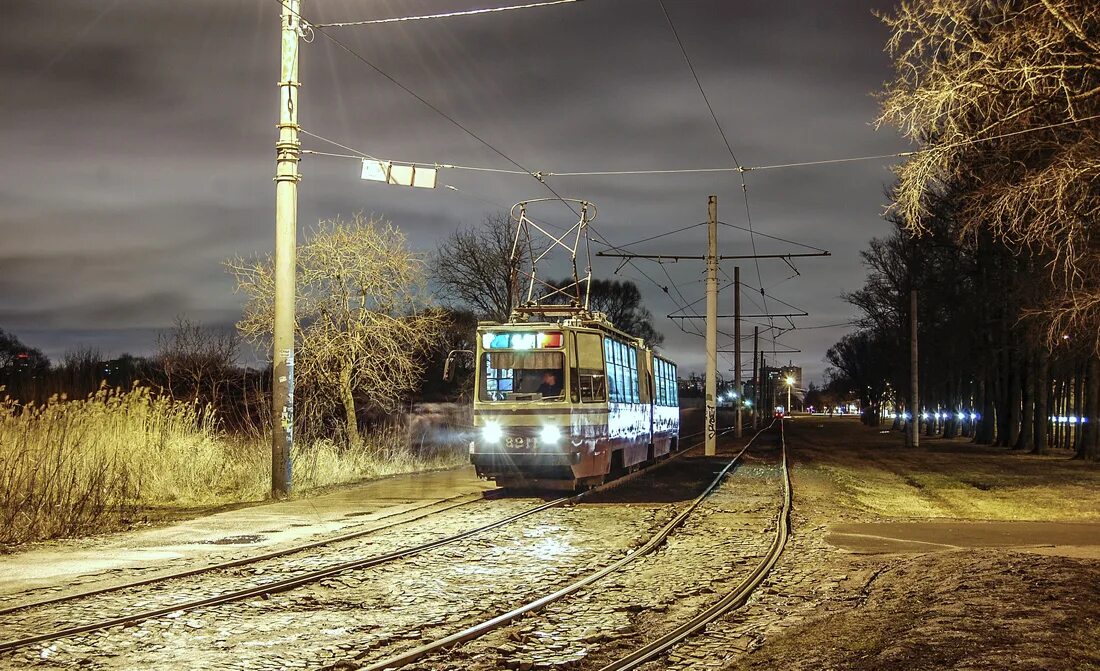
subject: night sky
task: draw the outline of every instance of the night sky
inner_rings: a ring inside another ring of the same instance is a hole
[[[276,0],[83,0],[73,1],[7,0],[0,42],[3,167],[0,190],[0,326],[56,358],[72,346],[96,346],[106,355],[151,353],[157,331],[169,327],[177,315],[226,328],[238,318],[241,300],[221,263],[230,256],[269,252],[273,245],[273,186],[279,6]],[[481,16],[332,30],[333,35],[528,169],[554,171],[727,167],[732,163],[656,0],[585,0],[579,3]],[[874,131],[875,93],[890,75],[885,28],[871,12],[890,3],[699,0],[665,1],[738,159],[747,166],[896,152],[910,148],[890,129]],[[865,272],[857,256],[869,238],[889,232],[882,215],[889,160],[747,174],[754,229],[832,251],[830,258],[796,260],[799,278],[781,261],[760,261],[760,274],[769,293],[812,314],[795,322],[803,327],[849,321],[855,313],[839,296],[860,286]],[[300,121],[305,129],[374,156],[511,169],[504,159],[319,35],[302,50]],[[442,170],[436,191],[361,182],[356,161],[306,155],[300,194],[301,230],[322,218],[361,211],[390,219],[408,234],[412,246],[429,252],[449,232],[524,199],[551,195],[531,177]],[[617,246],[705,220],[707,195],[718,194],[720,220],[743,227],[747,221],[736,174],[561,178],[550,181],[562,195],[590,200],[599,206],[598,231]],[[365,19],[509,4],[509,0],[303,0],[303,14],[314,23]],[[666,338],[665,350],[687,370],[701,370],[704,343],[663,317],[678,306],[634,267],[619,272],[639,285]],[[805,352],[786,356],[819,380],[825,350],[846,331],[836,328],[788,332],[779,342]],[[703,253],[707,230],[702,227],[630,248],[638,253]],[[702,262],[664,266],[689,301],[702,297]],[[750,254],[749,234],[720,229],[721,254]],[[558,204],[538,212],[546,220],[569,226],[570,213]],[[801,251],[793,246],[758,237],[758,253]],[[670,284],[661,267],[644,261],[637,266],[661,285]],[[741,262],[744,283],[758,287],[755,264]],[[596,276],[609,277],[618,263],[597,259]],[[345,152],[306,136],[306,149]],[[721,311],[732,311],[732,293],[721,296]],[[744,310],[755,311],[748,289]]]

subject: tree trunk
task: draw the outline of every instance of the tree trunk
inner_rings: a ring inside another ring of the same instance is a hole
[[[339,381],[341,398],[345,413],[346,429],[347,437],[349,446],[356,447],[360,446],[360,435],[358,429],[358,424],[354,398],[351,381],[352,375],[352,371],[350,367],[345,367],[340,374]]]
[[[995,375],[990,375],[982,381],[979,388],[980,396],[980,409],[981,415],[978,419],[973,442],[980,444],[992,444],[994,439],[996,416],[994,401],[995,387],[991,380]]]
[[[1023,371],[1023,377],[1021,386],[1022,398],[1022,410],[1020,428],[1017,438],[1014,444],[1014,450],[1030,450],[1033,444],[1034,401],[1036,386],[1036,376],[1035,353],[1031,347],[1027,347],[1024,354]]]
[[[1041,349],[1036,351],[1037,361],[1035,380],[1036,390],[1036,399],[1034,413],[1033,433],[1034,437],[1032,453],[1041,455],[1046,454],[1048,446],[1048,435],[1049,421],[1048,416],[1050,387],[1049,372],[1049,354]]]
[[[1084,384],[1078,388],[1083,391],[1082,398],[1078,405],[1080,409],[1079,416],[1078,430],[1080,437],[1077,442],[1076,457],[1093,461],[1100,460],[1100,445],[1097,440],[1097,415],[1100,411],[1100,361],[1095,355],[1090,355],[1085,368]]]
[[[1076,374],[1074,388],[1073,408],[1072,415],[1077,421],[1073,423],[1073,447],[1076,454],[1083,454],[1082,440],[1083,436],[1083,418],[1086,413],[1085,398],[1089,360],[1087,359],[1075,368]]]
[[[1100,359],[1094,354],[1089,358],[1088,369],[1088,377],[1085,414],[1087,415],[1085,449],[1083,457],[1092,461],[1100,461]]]
[[[1006,447],[1014,447],[1019,437],[1021,431],[1020,422],[1022,391],[1021,387],[1024,374],[1022,370],[1024,359],[1019,351],[1014,349],[1014,354],[1011,358],[1011,370],[1009,375],[1006,416],[1006,432],[1002,444]]]

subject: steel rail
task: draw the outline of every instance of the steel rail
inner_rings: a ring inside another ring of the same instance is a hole
[[[622,558],[599,570],[554,592],[527,603],[503,614],[467,628],[461,631],[413,649],[361,667],[361,671],[380,671],[384,669],[396,669],[416,661],[441,649],[471,640],[509,623],[522,615],[538,610],[583,588],[618,570],[637,559],[648,554],[661,545],[675,529],[679,527],[717,487],[761,433],[774,425],[774,418],[772,423],[758,431],[725,466],[702,492],[683,510],[645,543]],[[330,665],[322,668],[332,669],[337,667]]]
[[[782,448],[782,466],[784,499],[776,524],[776,531],[769,549],[765,556],[750,574],[730,592],[711,606],[680,626],[632,653],[603,667],[598,671],[622,671],[636,668],[652,660],[699,631],[729,611],[743,605],[764,580],[778,561],[789,536],[789,524],[792,496],[785,439],[784,425],[781,421],[780,437]]]
[[[404,519],[336,536],[319,539],[308,543],[210,565],[152,576],[140,580],[47,598],[42,600],[17,604],[0,608],[0,616],[20,611],[153,584],[159,582],[182,578],[231,568],[290,555],[303,551],[362,537],[425,518],[458,507],[484,500],[484,496],[480,495],[466,501],[462,501]],[[437,500],[402,511],[386,514],[368,524],[413,513],[451,501],[472,496],[470,493]]]
[[[285,591],[348,571],[367,568],[412,556],[428,550],[438,548],[511,523],[540,512],[574,502],[618,486],[670,463],[673,459],[666,459],[647,468],[638,470],[576,495],[558,498],[485,525],[412,547],[342,563],[244,589],[232,591],[219,595],[52,631],[12,640],[0,642],[1,653],[48,641],[134,623],[173,613],[188,611]],[[676,452],[672,457],[676,458],[700,447],[700,443]],[[20,610],[32,607],[27,605],[14,608]],[[719,432],[728,434],[732,428]]]

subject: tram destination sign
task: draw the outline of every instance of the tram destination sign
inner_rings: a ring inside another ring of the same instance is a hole
[[[482,333],[482,349],[513,349],[517,350],[538,349],[560,349],[563,345],[563,332],[509,332],[505,333]]]

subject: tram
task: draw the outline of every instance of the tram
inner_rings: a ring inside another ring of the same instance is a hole
[[[680,423],[675,363],[654,353],[644,342],[614,328],[601,314],[584,313],[562,321],[480,322],[473,362],[476,370],[473,409],[474,438],[470,444],[470,457],[478,475],[510,489],[580,489],[598,484],[666,456],[678,448]]]

